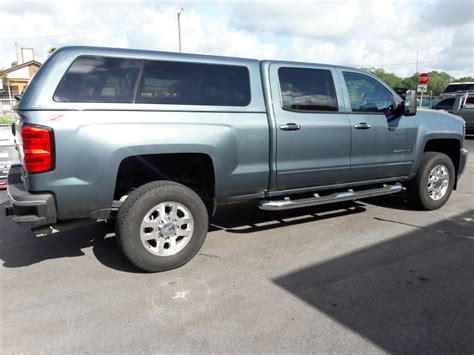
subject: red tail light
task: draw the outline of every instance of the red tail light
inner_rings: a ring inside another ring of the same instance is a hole
[[[22,144],[24,156],[23,165],[27,173],[36,173],[48,171],[53,169],[53,142],[52,129],[47,127],[24,125],[21,129]]]

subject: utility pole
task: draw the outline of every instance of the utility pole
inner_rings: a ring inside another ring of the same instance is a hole
[[[178,11],[177,15],[178,23],[178,36],[179,52],[183,51],[182,50],[181,41],[181,24],[180,19],[182,11],[184,11],[184,8],[182,8]]]
[[[418,60],[419,56],[419,51],[417,51],[416,58],[416,70],[415,74],[418,74],[418,66],[419,58]]]
[[[419,51],[417,51],[416,58],[416,69],[415,76],[417,79],[418,81],[418,59]],[[420,105],[420,109],[422,105],[423,93],[423,92],[421,92]],[[417,91],[418,93],[418,88]]]
[[[18,44],[15,42],[14,46],[15,44],[16,59],[17,65],[21,64],[19,63],[18,50]]]

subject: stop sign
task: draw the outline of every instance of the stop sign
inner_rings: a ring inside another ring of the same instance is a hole
[[[428,80],[429,82],[429,77],[428,73],[421,73],[420,75],[419,73],[418,79],[418,83],[424,85],[422,84],[427,84]]]

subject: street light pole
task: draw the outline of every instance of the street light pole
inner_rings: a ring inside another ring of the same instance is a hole
[[[178,11],[177,15],[178,23],[178,36],[179,52],[181,52],[181,26],[180,17],[183,10],[184,12],[184,8],[182,8]]]

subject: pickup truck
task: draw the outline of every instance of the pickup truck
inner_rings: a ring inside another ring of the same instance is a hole
[[[444,110],[450,113],[460,116],[464,119],[466,127],[466,132],[472,134],[474,133],[474,91],[465,91],[467,92],[457,93],[448,98],[446,98],[437,103],[433,108],[437,110]]]
[[[438,209],[446,203],[465,167],[468,152],[464,147],[465,122],[457,116],[432,110],[416,110],[416,92],[408,92],[405,101],[376,76],[362,70],[341,66],[121,49],[86,47],[65,47],[56,51],[38,71],[15,109],[16,118],[12,127],[21,164],[13,166],[9,173],[8,193],[12,204],[5,209],[17,223],[31,227],[35,234],[48,234],[85,220],[115,220],[117,244],[129,260],[140,269],[150,272],[169,270],[187,262],[199,251],[207,234],[209,217],[221,205],[258,199],[260,208],[269,211],[297,208],[395,193],[405,189],[412,204],[424,210]]]

